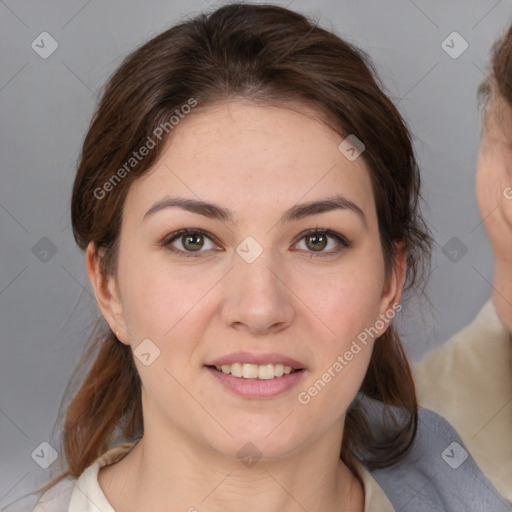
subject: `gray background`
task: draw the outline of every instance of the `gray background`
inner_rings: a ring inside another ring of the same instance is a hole
[[[78,154],[102,84],[128,53],[181,18],[217,4],[200,1],[45,1],[9,1],[0,3],[0,35],[3,51],[1,55],[0,102],[2,113],[0,215],[1,244],[0,289],[1,354],[0,364],[0,507],[9,511],[22,509],[21,501],[12,504],[29,489],[46,482],[50,471],[40,468],[30,456],[42,441],[50,442],[57,411],[72,370],[82,354],[87,335],[97,310],[85,271],[83,254],[75,247],[69,223],[69,200]],[[402,316],[401,328],[409,356],[413,361],[468,323],[490,295],[493,269],[492,254],[478,212],[473,184],[480,126],[475,94],[487,66],[488,49],[512,18],[512,6],[505,0],[465,0],[449,1],[417,0],[297,1],[275,2],[320,18],[320,23],[369,52],[387,89],[411,127],[423,176],[426,215],[437,241],[428,293],[432,303],[412,301]],[[43,31],[49,32],[60,46],[48,59],[42,59],[30,46]],[[453,60],[441,47],[442,41],[455,30],[470,44],[461,56]],[[454,236],[469,250],[458,262],[451,262],[440,249]],[[56,254],[38,252],[43,236],[55,245]]]

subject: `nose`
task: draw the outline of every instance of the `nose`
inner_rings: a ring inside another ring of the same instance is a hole
[[[295,309],[292,302],[293,294],[289,286],[284,272],[276,259],[272,257],[271,252],[265,250],[253,263],[248,263],[236,254],[234,256],[234,268],[229,274],[225,286],[225,297],[223,302],[221,315],[224,324],[241,331],[246,331],[255,335],[261,335],[279,332],[291,325],[295,314]]]

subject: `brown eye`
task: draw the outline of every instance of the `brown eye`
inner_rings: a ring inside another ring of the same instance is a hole
[[[328,239],[326,235],[322,233],[317,234],[309,235],[305,237],[307,246],[314,251],[322,251],[327,245]]]
[[[181,237],[183,247],[187,250],[196,251],[201,249],[204,244],[203,235],[197,233],[193,234],[185,235]]]
[[[313,229],[303,233],[298,245],[303,244],[305,245],[299,248],[310,254],[308,256],[326,256],[338,254],[344,250],[349,248],[353,245],[346,237],[338,233],[328,229]]]
[[[171,234],[162,241],[162,245],[172,252],[184,256],[200,256],[215,249],[215,245],[212,241],[211,237],[206,233],[200,230],[190,229],[183,229]]]

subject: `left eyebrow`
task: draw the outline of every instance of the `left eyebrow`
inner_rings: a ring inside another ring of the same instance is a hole
[[[282,216],[279,222],[281,223],[298,220],[310,215],[318,214],[338,209],[347,210],[354,212],[358,215],[366,228],[367,228],[367,222],[363,211],[358,205],[344,197],[339,195],[335,195],[321,200],[300,204],[293,207],[286,211]]]
[[[288,222],[296,221],[311,215],[319,214],[338,209],[351,211],[358,215],[367,229],[367,222],[363,211],[357,204],[340,195],[336,195],[322,199],[296,205],[284,212],[279,221],[280,224]],[[165,198],[153,205],[144,215],[143,221],[157,212],[170,207],[176,207],[214,219],[226,220],[235,223],[235,216],[233,212],[228,209],[215,204],[193,199],[181,198]]]

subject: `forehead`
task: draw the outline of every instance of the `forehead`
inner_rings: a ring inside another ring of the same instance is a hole
[[[262,205],[288,207],[290,202],[313,199],[338,192],[371,208],[373,202],[370,175],[362,157],[350,162],[337,148],[345,137],[330,127],[312,110],[299,104],[284,107],[241,101],[232,101],[195,111],[183,119],[170,135],[158,160],[150,171],[135,181],[127,199],[146,205],[158,195],[170,193],[222,202],[234,210],[250,207],[261,209]]]
[[[489,99],[487,104],[484,109],[483,122],[483,137],[489,139],[498,139],[512,143],[512,108],[505,99],[495,92],[494,92]]]

